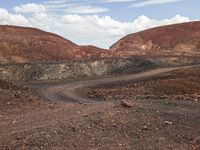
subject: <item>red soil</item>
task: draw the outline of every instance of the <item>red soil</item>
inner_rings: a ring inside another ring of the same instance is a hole
[[[200,52],[200,23],[198,20],[197,22],[193,22],[164,26],[146,30],[141,32],[131,34],[123,38],[113,45],[112,45],[110,49],[114,51],[131,51],[137,53],[135,54],[147,55],[145,54],[158,55],[162,55],[165,53],[164,52],[169,55],[179,54],[194,55],[195,57],[195,52]]]

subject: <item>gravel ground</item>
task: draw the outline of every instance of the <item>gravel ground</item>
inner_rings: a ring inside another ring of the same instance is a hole
[[[164,82],[173,79],[181,80],[185,83],[184,79],[189,77],[197,78],[199,72],[190,74],[186,76],[181,70],[171,74],[164,75],[158,78],[136,83],[130,82],[129,83],[106,85],[99,87],[88,88],[82,91],[84,95],[94,99],[94,101],[84,103],[66,103],[60,102],[54,103],[32,96],[31,91],[27,88],[1,81],[0,86],[0,149],[5,150],[38,150],[42,149],[49,150],[126,150],[153,150],[157,149],[162,150],[174,149],[183,150],[196,150],[200,149],[200,104],[198,101],[173,98],[174,93],[169,93],[165,94],[166,98],[162,98],[161,95],[155,96],[157,91],[152,90],[155,82],[155,87],[168,85]],[[132,91],[135,83],[137,88],[143,88],[146,90],[136,90],[137,96],[136,98]],[[185,98],[186,95],[199,94],[197,89],[194,93],[177,93]],[[128,102],[132,107],[127,107],[123,105],[122,101]],[[108,93],[104,92],[96,92],[103,90],[108,91]],[[129,86],[129,90],[122,89]],[[116,93],[111,92],[114,87]],[[186,73],[192,70],[184,70]],[[145,97],[150,94],[153,97]],[[194,91],[195,87],[190,91]],[[131,92],[128,95],[127,91]],[[147,93],[142,92],[147,91]]]

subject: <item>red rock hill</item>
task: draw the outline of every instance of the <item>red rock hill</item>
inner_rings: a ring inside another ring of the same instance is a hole
[[[196,21],[198,22],[193,22],[178,24],[171,25],[153,28],[140,32],[132,34],[129,35],[123,38],[109,48],[113,51],[117,51],[121,53],[127,53],[137,55],[167,55],[165,56],[173,55],[200,56],[200,21]]]
[[[50,33],[46,32],[33,28],[28,28],[12,26],[0,26],[0,63],[13,62],[21,63],[25,62],[48,61],[67,61],[87,58],[100,57],[105,53],[105,51],[99,48],[92,46],[80,46],[74,43],[55,34]]]

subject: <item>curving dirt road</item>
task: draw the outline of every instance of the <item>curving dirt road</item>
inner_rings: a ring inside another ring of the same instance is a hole
[[[159,75],[165,73],[173,71],[179,69],[190,68],[200,66],[200,65],[193,65],[189,66],[179,67],[174,67],[157,69],[145,72],[134,74],[122,76],[114,77],[108,77],[99,79],[82,81],[77,81],[70,83],[64,83],[48,86],[42,89],[41,92],[42,96],[47,99],[53,101],[59,101],[78,102],[83,102],[91,101],[91,99],[84,98],[77,94],[76,90],[80,88],[97,85],[101,84],[105,84],[112,83],[120,81],[136,80],[140,80],[148,78]]]
[[[37,97],[32,97],[31,93],[17,88],[15,90],[11,88],[10,93],[8,89],[0,89],[1,93],[0,99],[3,106],[0,110],[0,149],[4,150],[29,149],[44,149],[61,150],[65,149],[76,150],[100,149],[121,150],[156,150],[154,149],[163,150],[177,149],[180,150],[200,150],[200,96],[196,102],[191,98],[188,100],[183,100],[152,98],[133,98],[131,93],[129,96],[122,92],[122,97],[113,97],[109,100],[97,102],[79,95],[79,88],[101,84],[109,84],[113,83],[118,84],[118,82],[127,80],[131,81],[142,80],[182,68],[196,67],[194,66],[186,67],[164,68],[131,75],[89,80],[90,79],[79,80],[79,79],[59,81],[41,81],[30,85],[40,92],[46,98],[53,101],[59,100],[69,102],[67,103],[54,103],[37,99]],[[200,67],[197,70],[188,75],[189,72],[181,72],[182,76],[178,76],[183,81],[189,77],[195,76],[190,80],[199,83],[200,81],[199,77]],[[135,106],[131,108],[126,108],[121,105],[121,100],[125,100],[127,95],[129,99]],[[169,79],[174,76],[169,74]],[[83,101],[84,103],[73,103]],[[192,79],[198,78],[198,81]],[[199,88],[199,85],[193,88]],[[69,104],[70,100],[74,102]],[[199,91],[196,96],[200,95]]]

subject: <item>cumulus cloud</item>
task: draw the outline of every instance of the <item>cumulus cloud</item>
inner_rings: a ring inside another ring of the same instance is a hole
[[[19,14],[11,14],[5,9],[0,8],[0,15],[1,13],[0,18],[0,24],[4,24],[17,25],[27,26],[31,26],[28,20],[28,19],[23,16]]]
[[[4,9],[0,9],[0,24],[6,24],[26,26],[30,26],[42,29],[43,30],[51,32],[58,34],[79,44],[90,44],[105,48],[107,48],[115,42],[124,36],[128,34],[136,32],[150,28],[162,25],[172,24],[176,23],[187,22],[191,20],[186,17],[178,15],[172,18],[167,19],[159,20],[152,19],[146,16],[140,16],[132,21],[128,22],[122,22],[114,19],[109,16],[87,15],[70,14],[64,15],[60,15],[50,14],[45,12],[33,13],[32,15],[24,16],[19,14],[11,13]]]
[[[27,3],[29,4],[23,4],[19,6],[14,7],[14,11],[17,13],[34,13],[45,12],[46,10],[44,6],[39,4],[31,3]]]

